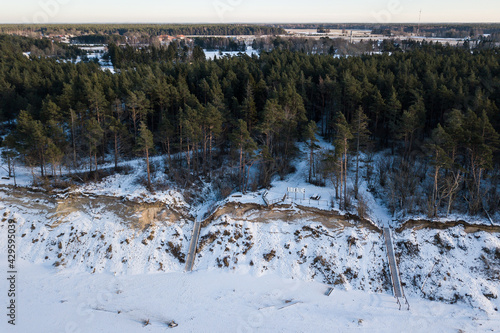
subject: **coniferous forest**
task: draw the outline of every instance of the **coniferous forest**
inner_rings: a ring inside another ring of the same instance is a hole
[[[58,35],[72,34],[76,36],[96,36],[94,35],[108,36],[112,41],[113,37],[128,35],[151,36],[166,34],[171,35],[263,35],[285,34],[285,30],[280,27],[274,27],[267,25],[237,24],[45,24],[41,25],[21,24],[0,24],[0,33],[28,32],[34,35],[47,34],[60,34]]]
[[[66,187],[70,181],[91,181],[111,172],[126,172],[118,162],[140,156],[147,160],[147,186],[153,191],[158,185],[149,176],[151,156],[165,156],[165,171],[173,183],[186,187],[201,180],[211,182],[224,198],[235,189],[243,192],[267,187],[275,176],[283,177],[293,171],[298,141],[310,148],[311,167],[308,177],[310,182],[335,188],[335,198],[343,208],[350,209],[363,201],[357,185],[363,178],[374,195],[384,199],[393,214],[426,214],[430,217],[459,213],[472,215],[496,212],[500,204],[499,182],[500,144],[500,49],[473,49],[428,43],[414,43],[379,54],[341,57],[302,51],[298,48],[278,46],[257,56],[240,55],[207,60],[201,46],[173,42],[167,47],[136,48],[111,44],[107,55],[117,72],[103,71],[95,61],[70,62],[81,53],[77,48],[39,40],[1,35],[0,40],[0,116],[3,126],[3,157],[14,174],[16,165],[30,166],[35,182]],[[335,145],[335,151],[322,151],[315,143],[319,136]],[[109,161],[115,162],[113,170],[102,168]],[[353,187],[347,185],[347,177],[355,179]],[[29,58],[22,54],[28,51],[33,52]]]

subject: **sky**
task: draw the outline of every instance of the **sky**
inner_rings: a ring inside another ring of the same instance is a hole
[[[476,0],[472,2],[464,0],[348,0],[341,1],[335,0],[199,0],[72,0],[18,0],[16,1],[3,1],[0,5],[0,23],[99,23],[103,22],[114,23],[280,23],[287,22],[292,23],[309,22],[352,23],[356,22],[377,23],[418,23],[421,10],[421,23],[440,22],[500,22],[500,0]]]

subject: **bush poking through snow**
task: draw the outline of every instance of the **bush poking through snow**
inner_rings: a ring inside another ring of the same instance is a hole
[[[268,262],[272,260],[275,256],[276,255],[276,251],[273,249],[274,250],[270,250],[272,251],[268,253],[263,255],[264,259]]]
[[[185,254],[181,252],[181,244],[174,245],[172,242],[167,242],[168,250],[180,263],[185,263]]]
[[[450,250],[455,248],[452,241],[448,238],[444,236],[440,233],[439,232],[435,234],[434,239],[434,244],[447,251],[451,251]]]

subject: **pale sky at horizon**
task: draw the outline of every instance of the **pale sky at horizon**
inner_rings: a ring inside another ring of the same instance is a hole
[[[0,23],[284,23],[318,22],[339,23],[414,23],[419,21],[419,11],[422,10],[421,23],[442,22],[500,22],[500,0],[477,0],[473,2],[462,0],[420,0],[416,1],[404,0],[353,0],[349,1],[327,0],[306,1],[290,0],[192,0],[188,2],[161,0],[84,0],[23,0],[5,2],[0,5]]]

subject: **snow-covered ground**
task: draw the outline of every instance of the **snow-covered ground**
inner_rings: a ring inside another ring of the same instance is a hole
[[[447,230],[406,230],[395,234],[396,253],[399,258],[403,284],[410,303],[410,311],[399,311],[392,295],[382,235],[372,226],[317,213],[312,207],[308,210],[295,207],[268,209],[252,204],[230,203],[220,209],[210,224],[202,229],[194,273],[182,273],[193,222],[165,208],[155,211],[151,204],[143,204],[128,212],[101,198],[70,198],[53,200],[44,194],[34,193],[25,200],[12,193],[0,200],[0,247],[6,248],[8,219],[16,219],[18,271],[18,328],[20,332],[29,332],[41,327],[49,331],[88,332],[128,332],[165,330],[170,319],[177,321],[179,331],[235,332],[272,331],[324,331],[341,332],[351,329],[381,332],[426,331],[455,332],[459,329],[466,331],[493,331],[500,326],[499,274],[500,234],[457,227]],[[329,297],[323,295],[329,285],[335,290]],[[4,280],[0,294],[7,294]],[[7,269],[5,255],[0,263]],[[147,319],[152,324],[141,328]]]
[[[309,169],[308,148],[305,143],[296,143],[299,150],[298,157],[292,162],[297,171],[288,175],[283,179],[275,176],[266,194],[267,200],[272,203],[285,204],[294,204],[326,210],[340,210],[338,201],[335,197],[335,190],[328,180],[326,186],[316,186],[307,181]],[[401,214],[394,216],[390,212],[387,206],[387,198],[376,197],[373,193],[368,190],[368,184],[363,178],[366,168],[373,168],[374,163],[368,167],[364,162],[364,155],[360,153],[359,193],[363,198],[368,209],[366,218],[381,227],[388,226],[396,229],[405,221],[410,219],[419,220],[426,220],[430,219],[424,214],[415,214],[403,216]],[[496,225],[500,226],[500,212],[496,212],[491,221],[487,218],[479,216],[469,216],[453,213],[446,217],[442,216],[431,220],[435,223],[442,223],[461,220],[473,224]],[[266,191],[262,190],[258,192],[235,193],[227,199],[231,202],[252,203],[265,204],[262,196]],[[330,150],[334,151],[334,146],[319,137],[317,154]],[[348,189],[352,189],[354,185],[354,171],[352,166],[347,181]],[[304,189],[305,193],[291,193],[286,191],[290,188]],[[383,151],[375,155],[374,160],[386,158]],[[380,195],[384,193],[380,185],[375,184],[376,190]]]
[[[216,55],[218,58],[226,56],[236,56],[241,53],[241,54],[245,54],[249,56],[255,55],[259,55],[259,53],[256,49],[255,51],[250,45],[246,50],[242,52],[240,51],[214,51],[204,50],[205,55],[207,59],[212,59],[212,61]]]
[[[83,185],[71,187],[65,194],[75,194],[90,195],[109,196],[121,198],[129,200],[145,202],[161,202],[168,205],[183,206],[187,206],[181,193],[175,190],[173,185],[163,171],[165,167],[163,156],[155,156],[150,159],[151,166],[154,170],[152,176],[153,183],[164,184],[163,189],[150,192],[146,187],[145,179],[146,175],[146,164],[144,160],[140,158],[133,160],[119,162],[120,167],[127,169],[127,171],[109,176],[97,182],[89,182]],[[28,188],[33,188],[33,180],[32,171],[37,178],[39,174],[39,169],[31,169],[17,163],[15,169],[17,186]],[[10,186],[14,185],[14,177],[8,177],[7,169],[4,165],[0,165],[0,186]],[[113,162],[108,162],[99,166],[99,170],[110,169],[114,167]],[[87,172],[89,168],[81,167],[75,172]],[[63,175],[69,174],[68,170],[63,170]]]
[[[262,191],[244,194],[236,193],[219,203],[209,184],[201,189],[205,202],[190,205],[165,174],[165,157],[152,157],[153,183],[164,185],[151,194],[144,186],[145,168],[143,159],[121,162],[128,171],[54,195],[0,186],[0,248],[5,249],[7,242],[7,222],[16,219],[18,272],[18,331],[109,332],[164,331],[171,319],[179,323],[178,331],[251,332],[255,331],[286,332],[324,331],[339,332],[354,329],[372,332],[431,331],[445,332],[470,331],[497,331],[500,326],[500,230],[481,221],[480,226],[455,225],[438,230],[428,225],[401,227],[400,221],[393,220],[383,202],[367,192],[363,181],[360,187],[370,208],[369,222],[353,220],[338,209],[338,203],[331,204],[334,191],[331,187],[317,187],[306,182],[308,167],[306,145],[299,144],[300,153],[294,163],[297,171],[284,179],[274,178],[267,195],[269,200],[282,199],[288,187],[306,188],[305,199],[299,194],[272,208],[265,207]],[[392,296],[385,250],[380,228],[388,225],[402,228],[393,235],[403,286],[410,303],[410,311],[399,311]],[[194,221],[203,219],[216,208],[220,207],[203,225],[193,273],[183,273]],[[32,185],[31,169],[17,167],[17,183],[28,188]],[[16,331],[3,320],[0,332]],[[0,295],[6,295],[6,280],[2,279]],[[13,179],[1,179],[0,185],[13,185]],[[335,289],[329,297],[323,295],[329,285]],[[334,148],[328,143],[320,141],[321,149]],[[0,256],[0,267],[6,267],[7,259]],[[0,176],[5,177],[6,171],[0,168]],[[100,167],[112,167],[111,163]]]
[[[157,171],[153,171],[152,182],[158,184],[165,184],[166,189],[150,192],[146,187],[145,179],[146,175],[146,164],[143,159],[139,159],[123,162],[119,165],[130,169],[129,172],[118,173],[107,177],[98,182],[91,182],[75,188],[71,190],[71,193],[91,193],[97,195],[101,195],[125,198],[129,200],[148,202],[162,202],[170,205],[181,206],[187,206],[181,194],[173,189],[166,188],[171,184],[164,172],[164,158],[160,156],[156,156],[150,160],[151,166]],[[106,164],[100,168],[112,168],[112,164]]]
[[[173,320],[179,325],[172,330],[180,332],[345,332],[351,330],[369,332],[476,332],[498,332],[500,320],[462,304],[451,305],[410,297],[411,311],[399,311],[392,296],[388,294],[357,291],[334,290],[329,297],[325,296],[326,286],[318,282],[284,278],[273,273],[260,277],[244,274],[218,270],[183,273],[143,274],[115,276],[109,273],[93,274],[68,270],[57,272],[53,267],[20,261],[19,268],[16,327],[8,326],[4,317],[0,322],[0,332],[163,332],[169,329],[167,324]],[[1,279],[0,289],[4,295],[7,280]],[[6,262],[3,255],[0,261]]]
[[[115,73],[115,69],[111,61],[103,60],[103,56],[107,50],[107,47],[103,46],[91,46],[87,47],[79,47],[79,48],[88,52],[86,56],[89,60],[97,59],[102,70],[108,70],[112,73]],[[76,63],[80,62],[82,60],[81,57],[78,57],[75,62]]]
[[[311,184],[307,181],[309,169],[308,148],[306,144],[298,142],[297,146],[299,153],[293,164],[296,169],[294,173],[288,175],[282,180],[277,177],[272,181],[270,189],[267,192],[267,199],[271,202],[277,201],[283,204],[297,204],[302,206],[313,207],[324,210],[339,210],[338,200],[335,197],[335,189],[330,186],[318,186]],[[367,187],[360,176],[360,192],[364,197],[370,210],[368,214],[369,219],[380,226],[395,226],[392,222],[393,218],[383,203],[375,199],[372,194],[366,191]],[[260,190],[260,196],[252,192],[244,194],[238,193],[233,194],[228,200],[236,202],[249,203],[256,203],[263,204],[262,194],[265,192]],[[320,139],[317,143],[319,147],[316,152],[318,154],[322,151],[334,150],[334,146],[330,143]],[[304,189],[305,193],[291,193],[286,191],[290,188]],[[353,188],[353,182],[351,178],[348,178],[348,187]],[[285,201],[281,199],[286,195]]]

